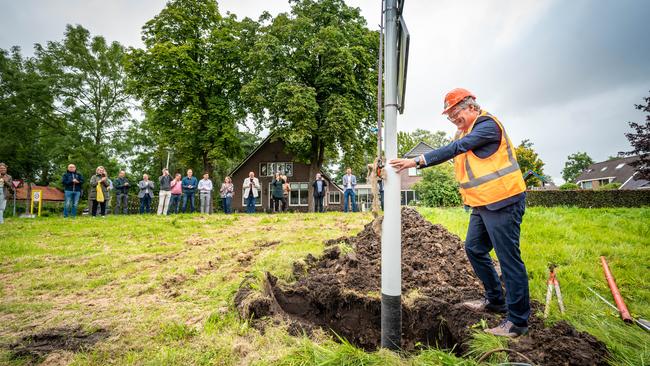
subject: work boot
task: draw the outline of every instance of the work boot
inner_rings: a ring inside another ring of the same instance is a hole
[[[473,311],[480,312],[503,313],[507,313],[507,306],[504,304],[497,305],[497,304],[490,303],[488,299],[484,298],[485,299],[466,301],[461,304],[467,308]]]
[[[514,325],[511,321],[507,320],[503,320],[497,327],[486,329],[485,332],[498,336],[513,338],[524,335],[528,332],[528,327],[521,327]]]

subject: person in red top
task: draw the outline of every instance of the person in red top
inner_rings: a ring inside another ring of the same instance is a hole
[[[170,182],[171,190],[171,197],[167,214],[174,213],[178,213],[179,209],[182,192],[182,177],[180,173],[176,173],[174,179]]]

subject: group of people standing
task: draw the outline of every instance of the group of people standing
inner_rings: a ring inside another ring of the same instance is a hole
[[[131,183],[123,170],[118,173],[118,177],[113,180],[108,177],[106,170],[103,166],[99,166],[89,180],[88,195],[90,205],[89,209],[91,216],[106,215],[107,205],[112,199],[112,191],[115,190],[115,201],[114,214],[128,214],[129,193],[133,185],[138,189],[139,209],[140,214],[151,213],[151,203],[155,193],[155,182],[149,179],[149,174],[143,174],[142,179],[136,184]],[[188,169],[184,178],[177,172],[173,178],[166,167],[158,178],[158,215],[167,215],[172,213],[187,212],[195,212],[195,197],[198,193],[200,213],[212,213],[212,192],[214,187],[208,173],[203,174],[203,179],[199,180],[193,176],[193,171]],[[74,164],[70,164],[62,178],[65,198],[64,207],[64,217],[75,217],[82,189],[84,178],[82,174],[78,173]],[[230,177],[226,177],[220,188],[220,193],[223,204],[224,213],[232,213],[231,205],[234,189]]]

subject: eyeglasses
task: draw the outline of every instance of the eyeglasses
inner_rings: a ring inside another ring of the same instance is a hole
[[[453,123],[457,118],[460,113],[465,108],[454,108],[454,110],[449,112],[447,115],[447,119],[451,122]]]

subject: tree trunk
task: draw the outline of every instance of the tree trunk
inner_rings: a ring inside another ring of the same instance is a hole
[[[325,146],[317,137],[312,140],[312,156],[310,160],[309,174],[308,185],[308,192],[309,198],[308,205],[309,212],[315,212],[315,205],[313,195],[313,187],[311,183],[315,180],[316,174],[321,172],[322,167],[324,159],[324,150]],[[325,203],[325,198],[323,203]]]

